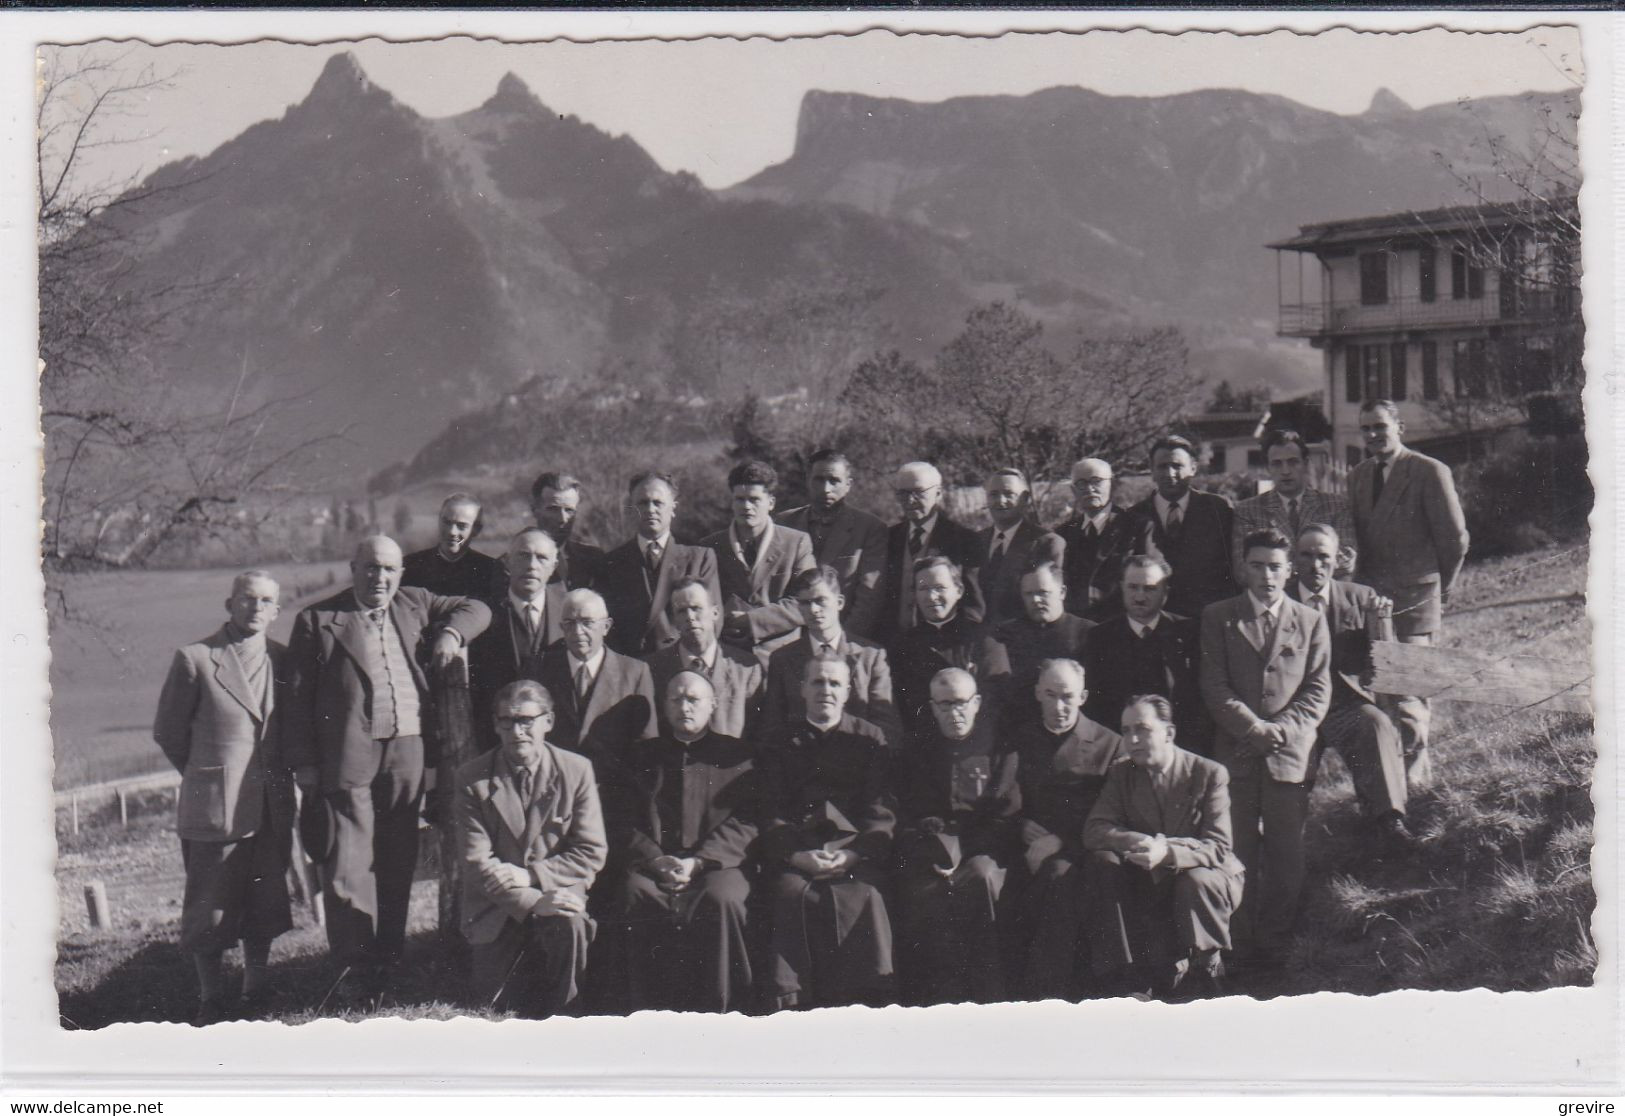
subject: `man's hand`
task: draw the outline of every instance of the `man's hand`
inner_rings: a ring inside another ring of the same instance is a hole
[[[576,892],[565,889],[543,891],[541,900],[531,908],[530,917],[545,917],[557,915],[579,916],[585,912],[585,902]]]
[[[1024,857],[1030,872],[1036,874],[1046,860],[1060,852],[1063,846],[1062,838],[1054,834],[1045,834],[1030,842],[1024,852]]]
[[[787,861],[791,868],[810,877],[817,878],[825,872],[825,866],[822,859],[824,855],[820,849],[813,851],[802,851],[791,854]]]
[[[1144,836],[1135,847],[1124,854],[1124,858],[1130,863],[1145,870],[1149,870],[1158,866],[1168,857],[1169,849],[1166,838],[1160,835]]]
[[[317,787],[319,780],[319,768],[315,765],[306,765],[295,768],[294,775],[297,786],[303,790],[312,790]]]
[[[456,657],[462,646],[462,639],[454,629],[444,629],[436,636],[432,652],[431,663],[433,670],[436,674],[444,672]]]
[[[529,874],[524,868],[516,865],[501,863],[487,868],[483,874],[488,892],[493,889],[497,892],[527,887],[531,882]]]
[[[699,862],[697,858],[681,858],[667,855],[659,857],[649,863],[648,868],[657,885],[664,890],[672,892],[681,891],[688,887],[699,873]]]
[[[859,855],[848,848],[831,852],[822,852],[816,853],[824,866],[820,878],[832,878],[845,876],[859,861]]]

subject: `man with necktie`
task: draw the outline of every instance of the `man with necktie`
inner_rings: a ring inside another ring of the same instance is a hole
[[[1159,439],[1152,448],[1151,460],[1155,491],[1134,508],[1145,525],[1146,536],[1136,551],[1163,557],[1172,571],[1168,610],[1177,615],[1198,618],[1207,605],[1230,597],[1237,592],[1229,555],[1234,512],[1228,499],[1220,494],[1196,491],[1191,483],[1196,474],[1196,449],[1189,440],[1174,434]]]
[[[601,596],[591,589],[571,590],[564,599],[561,642],[544,654],[539,679],[554,696],[553,744],[590,758],[600,785],[614,780],[620,751],[636,742],[657,736],[654,690],[650,669],[644,662],[609,649],[605,642],[613,625]]]
[[[1033,519],[1032,495],[1025,475],[1018,469],[1002,468],[990,473],[983,485],[992,524],[977,533],[984,559],[978,574],[981,595],[986,606],[986,621],[993,626],[1024,616],[1020,581],[1024,573],[1040,562],[1061,566],[1064,559],[1064,543],[1057,535],[1040,527]]]
[[[814,565],[811,541],[804,532],[774,523],[770,514],[776,502],[777,472],[764,462],[752,461],[734,467],[727,476],[733,514],[729,527],[708,537],[703,543],[715,551],[724,611],[724,640],[754,652],[765,663],[773,651],[794,639],[801,622],[800,612],[787,589],[793,575]]]
[[[1121,612],[1119,588],[1123,562],[1130,555],[1144,549],[1147,525],[1138,512],[1117,507],[1112,501],[1113,471],[1110,464],[1102,459],[1086,458],[1075,463],[1071,473],[1073,516],[1055,530],[1065,546],[1063,568],[1069,611],[1097,622]]]
[[[1308,456],[1302,437],[1296,430],[1270,427],[1264,434],[1261,445],[1273,485],[1271,489],[1236,504],[1232,532],[1232,560],[1238,579],[1243,579],[1242,541],[1249,533],[1266,528],[1278,530],[1289,539],[1296,539],[1301,529],[1312,522],[1334,526],[1347,547],[1338,556],[1337,573],[1346,577],[1355,567],[1356,555],[1352,546],[1354,532],[1347,499],[1340,494],[1320,491],[1309,486]]]
[[[476,737],[482,751],[497,745],[493,721],[483,715],[500,689],[521,678],[539,679],[542,654],[561,640],[565,585],[551,580],[558,557],[558,544],[546,531],[532,526],[520,532],[511,539],[504,561],[507,572],[507,590],[501,603],[494,609],[491,626],[470,644],[468,655],[470,702],[474,717]]]
[[[755,743],[765,684],[765,673],[756,655],[718,641],[721,612],[712,595],[712,588],[700,578],[687,578],[673,584],[668,605],[670,626],[677,632],[677,640],[647,657],[657,697],[666,693],[672,679],[684,670],[704,677],[709,687],[707,703],[711,710],[711,730],[721,736]],[[666,702],[660,701],[660,712],[664,716]],[[662,731],[669,731],[670,725],[662,720]]]
[[[930,463],[915,461],[901,466],[894,477],[893,486],[903,519],[889,528],[884,579],[884,601],[877,640],[891,651],[900,635],[916,625],[918,618],[913,580],[916,563],[931,557],[948,557],[964,574],[964,611],[973,621],[980,622],[987,613],[978,574],[987,550],[975,530],[952,520],[943,508],[944,488],[940,471]]]
[[[598,564],[595,589],[604,597],[612,622],[609,646],[625,655],[643,656],[657,651],[678,638],[668,609],[674,586],[688,578],[703,581],[714,603],[722,601],[715,554],[710,548],[677,543],[671,532],[680,501],[677,480],[665,473],[647,472],[634,476],[628,486],[627,506],[637,524],[635,537],[606,554]]]

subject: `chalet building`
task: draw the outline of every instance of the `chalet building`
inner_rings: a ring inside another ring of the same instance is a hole
[[[1267,246],[1277,251],[1280,335],[1305,338],[1323,352],[1332,459],[1349,468],[1363,459],[1357,416],[1363,400],[1389,398],[1399,403],[1408,443],[1449,461],[1461,461],[1479,444],[1515,427],[1551,419],[1578,391],[1581,328],[1578,286],[1578,215],[1572,199],[1554,204],[1483,205],[1401,213],[1303,226],[1296,236]]]
[[[1267,431],[1276,427],[1296,430],[1304,439],[1312,476],[1320,477],[1330,465],[1329,445],[1331,429],[1322,411],[1321,394],[1314,393],[1295,399],[1273,401],[1259,411],[1227,411],[1202,413],[1185,416],[1179,428],[1198,446],[1201,470],[1210,474],[1252,474],[1256,480],[1268,471],[1265,456],[1260,444]]]

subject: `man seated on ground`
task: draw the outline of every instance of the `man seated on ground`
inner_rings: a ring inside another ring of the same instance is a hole
[[[1122,729],[1129,756],[1113,766],[1085,826],[1087,909],[1091,966],[1099,987],[1108,994],[1129,994],[1142,999],[1171,994],[1182,982],[1192,997],[1218,994],[1223,973],[1221,952],[1230,948],[1229,922],[1243,889],[1243,867],[1232,851],[1227,774],[1223,766],[1177,747],[1170,703],[1158,694],[1133,697],[1123,712]]]
[[[949,668],[937,673],[930,686],[932,722],[912,735],[907,750],[903,813],[912,820],[898,837],[902,942],[899,957],[907,1002],[918,1005],[968,1001],[991,1004],[1006,998],[996,918],[1013,842],[1011,819],[1020,806],[1015,754],[1001,745],[991,719],[982,717],[975,678],[962,669]]]
[[[472,989],[478,1003],[529,1018],[543,1018],[569,1009],[576,1002],[594,927],[586,912],[586,893],[605,863],[607,845],[600,803],[590,761],[551,745],[546,738],[555,718],[549,691],[532,680],[519,680],[501,689],[491,705],[499,746],[460,768],[458,807],[464,842],[462,929],[472,947]]]
[[[1017,722],[1010,741],[1017,756],[1021,804],[1016,830],[1022,853],[1021,901],[1011,937],[1021,974],[1020,992],[1024,999],[1076,998],[1081,994],[1085,897],[1080,864],[1084,858],[1082,831],[1112,765],[1123,755],[1120,735],[1082,714],[1089,693],[1085,671],[1075,660],[1062,658],[1044,662],[1035,683],[1036,708]]]
[[[898,707],[906,731],[931,722],[926,709],[931,679],[948,666],[963,669],[975,676],[990,716],[1001,716],[1010,666],[1005,646],[993,638],[990,629],[962,607],[967,585],[959,567],[946,557],[936,556],[919,560],[912,575],[918,623],[897,638],[891,660]]]
[[[273,939],[293,927],[286,880],[295,805],[276,714],[278,678],[286,648],[264,634],[279,614],[280,586],[261,569],[238,574],[225,603],[228,619],[215,634],[177,650],[160,696],[153,732],[157,744],[183,777],[177,797],[177,827],[186,874],[181,913],[181,946],[192,956],[201,991],[195,1026],[227,1019],[221,954],[241,941],[243,958],[242,1017],[257,1018],[269,1006],[268,959]]]
[[[1022,617],[1024,611],[1020,581],[1022,574],[1039,562],[1047,562],[1059,567],[1064,558],[1065,545],[1059,537],[1036,523],[1031,492],[1025,475],[1016,468],[1000,468],[987,477],[984,488],[992,524],[977,533],[983,561],[978,574],[981,595],[986,605],[986,621],[994,626]]]
[[[470,597],[482,601],[494,609],[506,593],[508,578],[502,561],[473,549],[472,543],[482,532],[484,524],[482,506],[476,497],[459,491],[446,498],[438,512],[438,541],[436,546],[406,555],[401,579],[402,586],[422,588],[438,595]]]
[[[562,639],[565,585],[551,580],[558,558],[558,545],[548,533],[534,526],[518,533],[511,539],[505,558],[508,586],[504,599],[492,606],[492,624],[469,644],[468,653],[469,698],[471,710],[476,711],[475,738],[481,751],[496,746],[493,724],[483,716],[498,690],[521,678],[539,679],[543,654]]]
[[[624,757],[634,799],[624,818],[614,820],[613,842],[625,853],[616,916],[628,926],[626,958],[630,1010],[659,1009],[721,1012],[747,1010],[753,980],[746,921],[750,884],[742,868],[757,834],[760,803],[751,745],[713,730],[713,687],[703,675],[684,669],[670,679],[664,691],[666,733],[658,740],[633,744]]]
[[[1012,707],[1006,712],[1012,720],[1024,719],[1028,697],[1037,681],[1040,666],[1047,660],[1062,658],[1083,661],[1093,622],[1065,611],[1067,593],[1060,567],[1044,560],[1023,573],[1019,582],[1023,615],[1000,624],[994,631],[995,638],[1005,647],[1011,670],[1009,689]]]
[[[848,635],[841,624],[844,607],[837,571],[827,565],[802,571],[789,584],[803,618],[803,633],[793,642],[775,651],[769,661],[762,724],[767,732],[777,732],[787,724],[798,724],[806,718],[801,698],[801,681],[807,661],[822,650],[830,650],[846,659],[852,678],[846,709],[849,714],[879,727],[891,748],[901,747],[901,723],[894,703],[891,672],[885,651],[868,640]]]
[[[1326,617],[1331,643],[1331,704],[1319,728],[1318,744],[1336,749],[1348,767],[1360,805],[1382,843],[1393,851],[1405,851],[1416,843],[1405,822],[1408,793],[1405,763],[1399,732],[1368,686],[1373,672],[1371,643],[1373,627],[1379,639],[1392,639],[1392,602],[1367,586],[1333,579],[1340,549],[1340,537],[1331,525],[1311,522],[1298,536],[1293,597]]]
[[[806,663],[803,678],[804,721],[766,739],[757,758],[768,808],[761,838],[764,884],[771,889],[772,923],[764,990],[767,1009],[892,1002],[892,930],[883,893],[896,816],[887,788],[888,750],[878,729],[845,713],[851,673],[846,660],[833,652],[821,652]]]
[[[711,729],[722,736],[754,742],[765,683],[763,668],[754,654],[718,641],[722,613],[712,596],[710,586],[699,578],[690,578],[673,584],[669,600],[669,620],[678,640],[647,657],[657,696],[665,694],[667,685],[680,671],[692,671],[710,682],[712,712]],[[666,702],[659,703],[663,730],[671,729],[665,720]]]

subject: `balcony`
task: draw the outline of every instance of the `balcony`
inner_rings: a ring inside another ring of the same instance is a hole
[[[1445,296],[1429,302],[1413,296],[1367,305],[1355,300],[1288,304],[1280,303],[1278,335],[1309,338],[1414,329],[1462,327],[1562,321],[1579,317],[1579,292],[1568,288],[1533,290],[1512,290],[1503,296],[1491,293],[1479,298],[1455,299]]]

